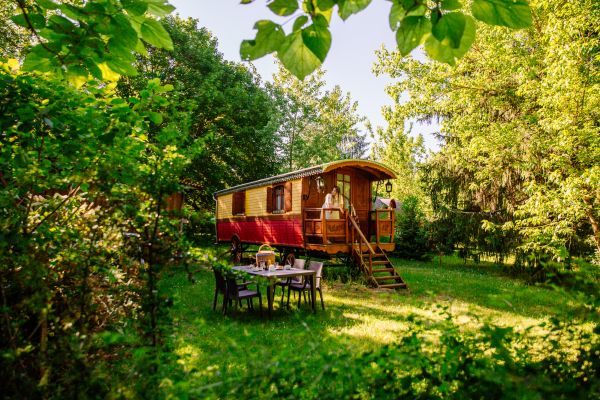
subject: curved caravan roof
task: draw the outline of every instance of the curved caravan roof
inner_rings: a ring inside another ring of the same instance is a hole
[[[397,177],[395,172],[383,164],[375,161],[354,159],[349,159],[345,160],[341,160],[282,174],[242,184],[218,191],[214,193],[214,197],[221,195],[251,188],[274,184],[304,177],[317,175],[329,172],[339,168],[348,167],[358,168],[367,172],[372,176],[373,180],[379,180],[394,179]]]

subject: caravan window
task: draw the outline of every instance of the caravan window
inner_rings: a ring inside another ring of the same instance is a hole
[[[285,212],[285,200],[284,193],[285,193],[283,185],[279,185],[274,188],[273,193],[273,213]]]

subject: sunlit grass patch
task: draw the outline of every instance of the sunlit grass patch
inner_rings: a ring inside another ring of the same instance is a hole
[[[548,345],[539,339],[549,333],[548,329],[539,325],[553,317],[570,318],[581,306],[576,299],[558,296],[552,289],[528,285],[522,281],[498,275],[492,270],[479,270],[461,265],[453,265],[446,269],[434,263],[423,263],[395,260],[403,277],[409,285],[410,291],[372,290],[359,283],[324,282],[325,312],[319,306],[315,315],[303,301],[300,308],[291,300],[291,311],[279,306],[280,290],[275,299],[275,312],[271,320],[245,307],[233,315],[223,316],[219,309],[213,312],[214,278],[209,270],[198,271],[195,284],[188,282],[184,273],[178,273],[162,282],[172,288],[177,301],[171,312],[174,322],[172,342],[192,391],[202,394],[214,385],[244,385],[241,381],[268,369],[277,371],[278,365],[296,364],[314,380],[323,375],[327,363],[352,363],[344,357],[361,355],[401,341],[414,333],[423,341],[424,351],[436,352],[448,323],[460,332],[477,336],[485,326],[496,326],[522,333],[511,352],[518,356],[519,349],[525,349],[540,359],[548,353]],[[556,337],[563,348],[577,348],[578,344]],[[589,332],[594,327],[580,324],[575,328]],[[494,352],[482,343],[482,355]],[[266,307],[265,291],[262,304]]]

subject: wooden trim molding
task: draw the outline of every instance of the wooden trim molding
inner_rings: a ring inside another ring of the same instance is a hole
[[[239,222],[243,221],[248,222],[258,222],[267,220],[270,221],[278,221],[301,220],[301,214],[288,214],[273,214],[261,216],[235,216],[231,218],[223,218],[217,219],[217,223],[226,222]]]

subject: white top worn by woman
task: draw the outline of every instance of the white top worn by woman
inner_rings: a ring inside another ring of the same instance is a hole
[[[334,199],[333,195],[330,193],[328,193],[325,198],[325,200],[322,206],[323,209],[330,208],[340,208],[339,199],[339,197],[338,197]],[[328,219],[338,219],[340,218],[339,211],[332,211],[326,210],[325,213],[325,218]]]

